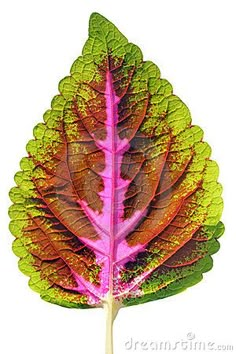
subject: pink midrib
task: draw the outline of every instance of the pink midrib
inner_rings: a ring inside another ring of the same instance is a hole
[[[118,120],[117,107],[117,103],[114,96],[114,93],[111,73],[108,71],[106,75],[106,89],[105,93],[106,97],[106,103],[107,123],[108,121],[107,130],[111,129],[111,150],[112,158],[111,175],[112,183],[110,205],[110,236],[109,259],[109,291],[112,295],[113,291],[113,267],[114,257],[115,235],[115,221],[116,217],[115,213],[116,207],[115,209],[116,190],[115,192],[116,184],[116,177],[117,172],[116,165],[116,140],[117,134],[116,130]]]

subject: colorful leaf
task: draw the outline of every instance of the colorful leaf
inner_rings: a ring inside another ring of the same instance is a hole
[[[20,259],[19,264],[21,271],[30,277],[29,285],[45,300],[62,306],[79,308],[107,306],[110,312],[108,319],[110,326],[119,307],[137,304],[173,295],[200,281],[203,273],[211,269],[212,265],[211,255],[219,250],[218,237],[225,231],[220,220],[222,211],[221,186],[217,183],[218,173],[217,164],[209,159],[211,152],[209,145],[202,141],[203,133],[199,127],[192,126],[189,110],[181,100],[172,93],[172,88],[168,81],[161,79],[159,69],[151,61],[144,61],[140,49],[125,38],[113,24],[95,12],[90,18],[89,35],[81,56],[72,64],[71,75],[62,80],[59,85],[60,94],[53,98],[51,108],[44,114],[44,123],[39,123],[34,130],[34,139],[27,144],[28,157],[21,160],[21,171],[15,175],[16,186],[11,191],[10,228],[15,238],[13,250]]]

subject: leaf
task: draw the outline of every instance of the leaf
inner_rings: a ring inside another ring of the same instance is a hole
[[[19,265],[21,271],[30,277],[29,285],[45,300],[62,306],[79,308],[108,306],[108,328],[112,322],[119,307],[137,304],[166,297],[178,293],[200,281],[203,273],[211,269],[212,265],[211,255],[219,250],[218,238],[225,230],[220,220],[222,211],[221,186],[217,183],[218,173],[217,164],[209,159],[211,152],[209,145],[202,141],[203,133],[199,127],[192,126],[189,110],[181,100],[172,93],[172,88],[168,81],[161,79],[159,69],[151,61],[144,61],[140,49],[125,38],[111,22],[95,12],[90,17],[89,36],[81,56],[72,64],[71,75],[62,80],[59,85],[60,94],[53,98],[51,108],[44,114],[44,123],[39,123],[34,130],[34,139],[27,144],[28,157],[21,160],[21,171],[15,175],[16,186],[11,190],[10,229],[16,239],[13,246],[14,253],[20,258]]]

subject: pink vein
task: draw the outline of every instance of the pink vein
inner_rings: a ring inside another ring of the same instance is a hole
[[[110,117],[111,122],[109,122],[110,124],[112,144],[112,172],[111,176],[112,180],[112,184],[110,204],[110,211],[111,209],[110,218],[110,249],[109,256],[110,260],[109,265],[109,291],[113,294],[113,273],[114,251],[114,242],[115,234],[114,234],[116,214],[114,210],[115,201],[116,193],[115,195],[116,179],[116,152],[116,130],[118,118],[117,115],[117,104],[112,86],[112,78],[110,73],[108,70],[106,80],[107,78],[106,91],[107,106],[106,109],[108,118]]]

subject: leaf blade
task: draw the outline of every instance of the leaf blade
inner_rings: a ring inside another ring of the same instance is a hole
[[[53,98],[51,108],[44,114],[44,122],[37,125],[34,130],[34,139],[27,144],[28,157],[21,161],[21,171],[15,175],[16,186],[10,192],[13,205],[10,210],[12,232],[16,238],[13,251],[21,258],[20,267],[23,272],[31,276],[30,285],[46,300],[67,307],[78,307],[101,306],[108,293],[123,305],[135,304],[177,293],[201,280],[203,272],[210,269],[211,260],[210,255],[218,250],[217,231],[223,229],[219,222],[222,210],[221,187],[218,183],[218,167],[210,158],[211,150],[203,140],[203,132],[198,126],[192,126],[190,112],[184,103],[172,93],[172,86],[165,80],[160,78],[160,71],[154,63],[144,61],[140,49],[125,38],[115,26],[101,15],[94,13],[90,17],[89,36],[81,56],[72,64],[71,75],[62,80],[59,85],[60,94]]]

